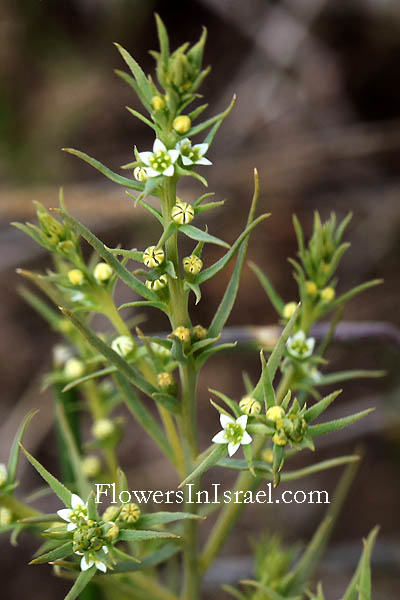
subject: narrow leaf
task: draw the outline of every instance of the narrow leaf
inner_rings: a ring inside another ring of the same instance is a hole
[[[24,453],[26,457],[33,466],[41,476],[47,483],[53,491],[67,507],[71,507],[71,492],[59,481],[42,466],[24,447],[20,444],[21,449]]]
[[[117,174],[97,160],[78,150],[70,148],[63,148],[62,150],[68,153],[76,156],[86,162],[99,171],[106,177],[112,181],[122,186],[141,191],[143,190],[143,184],[140,183],[134,180]]]

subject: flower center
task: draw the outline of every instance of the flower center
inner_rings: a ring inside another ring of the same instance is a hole
[[[170,166],[172,162],[170,157],[168,153],[163,151],[159,151],[153,155],[149,160],[151,167],[155,170],[161,171],[165,170],[168,166]]]
[[[243,437],[244,431],[241,425],[237,423],[229,423],[225,429],[225,437],[229,443],[237,444],[240,443]]]
[[[190,144],[185,144],[181,149],[181,153],[182,155],[187,157],[193,161],[193,162],[197,162],[201,157],[201,155],[199,149],[191,146]]]
[[[293,351],[301,355],[305,354],[305,353],[309,352],[309,348],[306,340],[296,340],[292,343],[291,347],[292,351]]]

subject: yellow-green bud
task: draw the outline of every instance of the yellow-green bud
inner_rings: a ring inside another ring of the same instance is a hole
[[[167,276],[164,274],[165,275],[161,275],[158,279],[154,280],[146,280],[145,282],[145,286],[149,289],[156,291],[159,291],[166,287],[168,282]]]
[[[112,341],[111,347],[116,353],[123,357],[128,356],[132,351],[134,347],[134,343],[132,339],[128,336],[119,336]]]
[[[159,96],[153,96],[151,102],[151,104],[154,110],[157,111],[163,110],[163,109],[165,106],[165,102],[163,98]]]
[[[150,268],[154,268],[160,266],[164,261],[165,257],[164,250],[155,246],[150,246],[143,252],[143,262],[146,266]]]
[[[85,366],[83,362],[76,358],[71,358],[66,361],[64,368],[64,375],[69,379],[76,379],[80,377],[84,374],[85,370]]]
[[[328,287],[323,288],[320,294],[321,295],[321,299],[326,302],[330,302],[334,299],[335,295],[335,289],[330,286],[326,286]]]
[[[107,418],[103,418],[98,420],[93,424],[92,431],[94,437],[99,440],[103,440],[111,436],[114,432],[115,428],[113,422]]]
[[[185,202],[179,202],[174,205],[171,211],[171,217],[174,222],[181,225],[190,223],[194,217],[194,211],[193,207],[189,204]]]
[[[75,253],[75,248],[74,244],[71,240],[67,240],[61,242],[57,244],[57,250],[61,253],[67,256],[68,256]]]
[[[89,478],[93,478],[97,476],[100,472],[101,468],[101,462],[98,456],[94,455],[89,455],[84,458],[82,462],[82,469],[84,474]]]
[[[119,511],[119,508],[114,506],[109,506],[104,512],[102,516],[102,520],[106,522],[109,521],[110,521],[115,518],[115,517]]]
[[[247,395],[241,399],[239,403],[239,407],[243,413],[251,416],[258,415],[261,411],[261,403],[251,396]]]
[[[7,468],[5,464],[4,463],[0,463],[0,489],[7,481],[8,477]]]
[[[162,389],[168,390],[169,389],[175,385],[175,380],[172,374],[168,372],[162,372],[157,375],[157,380],[158,386]]]
[[[136,180],[143,183],[147,181],[147,173],[146,168],[137,166],[139,167],[137,167],[135,168],[133,173]]]
[[[190,255],[192,256],[184,257],[182,261],[184,271],[189,274],[194,275],[195,275],[199,274],[203,266],[203,262],[200,258],[195,255]]]
[[[137,504],[133,503],[129,503],[124,505],[120,512],[119,519],[124,522],[130,524],[137,522],[141,514],[140,508]]]
[[[261,458],[266,462],[272,464],[273,462],[273,453],[272,449],[268,448],[262,452]]]
[[[314,296],[318,293],[318,289],[316,285],[313,281],[308,280],[305,283],[306,290],[308,295],[313,296]]]
[[[6,526],[12,523],[13,517],[12,513],[10,509],[6,507],[0,507],[0,526]]]
[[[272,440],[275,444],[279,446],[283,446],[287,444],[287,440],[282,431],[282,436],[281,438],[281,434],[277,433],[272,437]]]
[[[186,134],[189,130],[191,126],[191,121],[189,117],[185,115],[182,115],[175,118],[172,125],[176,132],[181,135]]]
[[[95,268],[93,273],[95,278],[99,283],[103,283],[108,281],[113,273],[113,270],[110,265],[104,262],[102,262],[97,264]]]
[[[71,284],[76,285],[81,285],[83,282],[85,277],[83,272],[79,269],[73,269],[68,272],[68,278]]]
[[[112,523],[108,523],[105,527],[106,529],[104,534],[104,538],[107,542],[111,542],[115,540],[118,537],[119,533],[119,529],[118,525],[114,522],[110,522]]]
[[[190,331],[187,327],[179,326],[173,331],[173,335],[178,338],[181,342],[186,342],[190,341]]]
[[[276,406],[271,407],[267,410],[266,415],[267,419],[271,421],[276,422],[280,419],[282,419],[285,414],[285,413],[284,409],[280,406],[276,405]]]
[[[297,306],[296,302],[288,302],[283,308],[282,315],[285,319],[289,320],[293,315],[295,312],[297,308]]]
[[[208,333],[207,329],[200,325],[197,325],[192,328],[191,333],[191,334],[193,341],[198,341],[202,340],[206,338]]]

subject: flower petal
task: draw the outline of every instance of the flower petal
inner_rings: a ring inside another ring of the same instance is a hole
[[[236,423],[238,424],[245,430],[247,425],[248,415],[245,414],[236,419]]]
[[[209,160],[203,157],[200,158],[200,159],[196,161],[196,164],[203,165],[212,165],[212,162]]]
[[[155,153],[160,151],[165,152],[167,151],[166,147],[162,141],[160,139],[156,138],[153,145],[153,153]]]
[[[193,148],[194,150],[198,150],[199,152],[202,156],[208,151],[209,145],[210,144],[204,143],[199,143],[201,144],[196,144]]]
[[[153,155],[153,153],[148,151],[146,152],[142,152],[138,153],[139,158],[145,165],[149,166],[150,162],[149,160]]]
[[[68,532],[73,531],[76,529],[77,529],[77,525],[73,523],[68,523],[67,528],[67,530]]]
[[[71,497],[71,507],[74,509],[84,506],[85,506],[85,502],[79,496],[75,494],[72,494]]]
[[[186,156],[182,156],[182,161],[185,166],[188,166],[194,164],[192,160],[188,157]]]
[[[233,443],[229,443],[228,446],[228,453],[230,457],[234,455],[240,446],[240,443],[235,444]]]
[[[212,442],[216,443],[217,444],[225,444],[227,443],[227,439],[225,437],[225,431],[223,430],[219,432],[212,438]]]
[[[57,511],[57,514],[65,521],[71,522],[70,521],[70,515],[71,515],[73,511],[71,509],[65,508],[66,509],[61,509]]]
[[[173,149],[174,150],[169,150],[168,153],[173,163],[175,163],[178,158],[180,153],[179,150]]]
[[[251,443],[252,441],[252,437],[245,431],[242,438],[241,443],[243,445],[247,445]]]
[[[168,167],[168,168],[163,171],[163,175],[169,177],[171,177],[174,173],[174,166],[173,164]]]
[[[292,340],[297,341],[297,340],[302,341],[304,341],[306,338],[305,332],[301,330],[292,336]]]
[[[220,415],[220,423],[223,429],[224,429],[229,425],[227,424],[233,423],[235,422],[233,418],[229,416],[222,413]]]
[[[103,547],[102,545],[102,549],[105,554],[108,554],[109,552],[109,551],[108,547],[104,545]]]
[[[105,563],[99,560],[98,560],[94,563],[96,564],[96,568],[104,573],[106,573],[107,569],[107,567]]]
[[[161,173],[150,167],[148,167],[147,170],[147,177],[149,178],[157,177],[161,175]]]
[[[89,569],[94,565],[94,561],[92,560],[87,560],[85,555],[84,555],[81,560],[80,565],[81,570],[84,571],[88,570]]]
[[[183,139],[176,144],[176,149],[180,150],[181,148],[187,144],[191,145],[190,139],[186,137],[186,138]]]

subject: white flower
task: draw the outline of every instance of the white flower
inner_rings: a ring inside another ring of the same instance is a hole
[[[303,359],[307,358],[311,356],[313,352],[315,344],[315,338],[306,338],[306,335],[304,331],[298,331],[296,334],[290,337],[287,342],[287,350],[291,356],[297,359]]]
[[[174,174],[174,164],[177,160],[179,156],[179,150],[177,149],[167,150],[166,146],[157,137],[153,145],[153,152],[143,152],[139,153],[139,158],[146,166],[146,174],[148,178],[156,177],[162,175],[170,177]]]
[[[57,513],[63,520],[68,522],[67,531],[74,531],[77,527],[77,522],[83,519],[87,521],[87,505],[77,494],[71,494],[71,509],[67,508],[63,509],[57,511]]]
[[[246,431],[248,417],[247,415],[243,415],[236,419],[220,413],[220,422],[223,429],[212,438],[212,442],[219,444],[228,444],[228,450],[229,456],[233,456],[240,446],[241,445],[247,445],[251,443],[252,439],[250,435]]]
[[[178,143],[176,147],[179,151],[181,155],[182,161],[185,166],[189,166],[195,164],[206,165],[210,165],[213,163],[204,157],[210,145],[206,143],[196,144],[193,147],[189,138],[185,138]]]
[[[89,569],[95,564],[96,568],[104,573],[107,571],[107,567],[105,563],[93,552],[88,553],[83,555],[80,563],[80,567],[83,572]],[[106,555],[108,553],[108,549],[105,545],[101,548]],[[79,552],[74,552],[79,555],[83,554]]]

